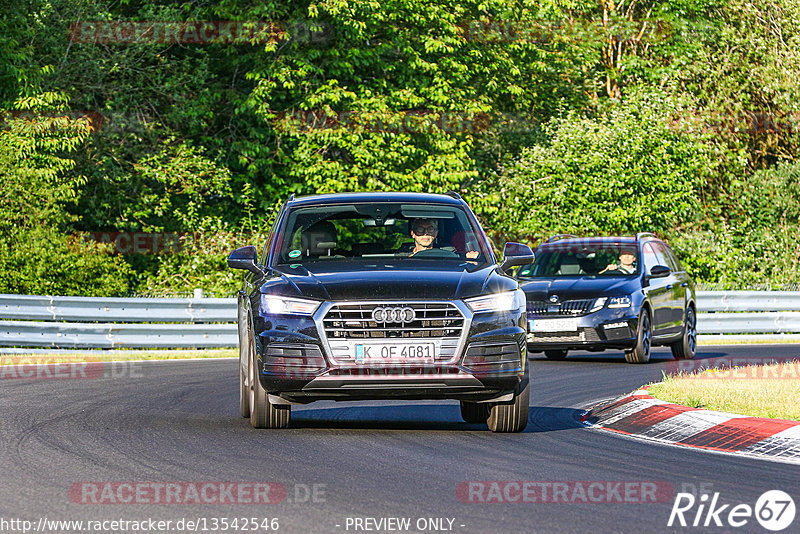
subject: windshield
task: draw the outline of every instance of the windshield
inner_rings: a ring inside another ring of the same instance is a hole
[[[276,243],[274,264],[302,264],[317,262],[394,260],[405,261],[409,259],[466,262],[471,264],[484,263],[489,258],[485,243],[473,227],[466,212],[459,207],[443,205],[392,203],[385,202],[305,207],[291,210]]]
[[[534,263],[520,269],[518,276],[526,278],[546,277],[609,276],[634,276],[638,273],[639,255],[636,245],[620,243],[566,243],[541,247],[536,251]]]

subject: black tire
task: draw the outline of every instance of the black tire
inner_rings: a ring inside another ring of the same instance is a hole
[[[693,307],[689,306],[686,310],[686,319],[683,333],[680,341],[671,344],[670,347],[674,358],[679,360],[684,359],[691,359],[695,357],[697,346],[696,313]]]
[[[631,350],[625,352],[625,358],[628,363],[645,363],[649,362],[652,343],[652,323],[649,310],[644,307],[640,313],[637,331],[637,342],[635,347]]]
[[[251,330],[246,325],[244,318],[249,316],[239,307],[239,326],[238,330],[239,346],[239,359],[237,363],[239,370],[240,409],[241,418],[250,418],[249,391],[247,380],[249,369],[247,346],[247,336]],[[243,335],[243,329],[247,335]]]
[[[487,422],[489,428],[492,432],[507,433],[522,432],[526,427],[528,422],[530,395],[530,383],[527,379],[523,388],[518,391],[511,403],[503,404],[495,404],[491,405]]]
[[[567,357],[568,351],[566,350],[545,350],[544,353],[546,358],[552,360],[562,360]]]
[[[461,417],[467,423],[473,424],[486,423],[489,415],[490,403],[477,403],[460,401]]]
[[[237,362],[239,368],[240,407],[240,415],[244,418],[250,418],[249,394],[249,390],[246,377],[246,372],[241,367],[241,361]]]
[[[273,429],[289,427],[291,412],[291,405],[274,405],[269,402],[268,393],[262,386],[258,378],[257,373],[256,351],[252,337],[248,336],[249,370],[249,393],[250,419],[251,425],[255,428],[268,428]]]

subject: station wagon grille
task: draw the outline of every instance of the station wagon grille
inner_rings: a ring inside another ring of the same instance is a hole
[[[575,343],[598,342],[600,338],[595,328],[587,327],[582,327],[577,333],[573,332],[557,332],[535,333],[529,333],[527,339],[528,343]]]
[[[587,314],[596,299],[577,299],[575,300],[567,300],[562,302],[552,303],[544,301],[527,301],[527,312],[529,315],[542,316],[574,316]]]

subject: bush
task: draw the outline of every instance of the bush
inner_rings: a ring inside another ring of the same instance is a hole
[[[772,228],[760,227],[744,231],[739,228],[724,224],[712,230],[693,231],[674,236],[670,241],[687,270],[697,282],[713,285],[721,289],[747,289],[751,288],[778,289],[800,283],[800,225],[794,224],[780,225]]]
[[[715,165],[708,134],[679,132],[673,126],[673,119],[689,107],[689,103],[660,91],[637,91],[613,105],[601,116],[590,118],[571,113],[565,117],[551,121],[547,127],[549,144],[533,146],[522,153],[501,179],[501,198],[507,199],[498,216],[504,229],[535,236],[568,232],[583,235],[632,233],[645,230],[663,233],[697,219],[699,189],[705,177],[711,174]]]
[[[107,245],[100,245],[80,237],[63,235],[52,229],[35,229],[22,231],[10,237],[0,239],[0,293],[47,295],[106,296],[126,296],[129,292],[133,271],[121,257],[110,254]]]
[[[260,254],[265,239],[264,235],[238,233],[219,228],[198,235],[197,240],[189,239],[185,242],[181,252],[174,254],[165,254],[155,257],[157,264],[150,270],[142,273],[135,288],[136,293],[150,295],[171,294],[191,292],[195,288],[201,288],[207,296],[225,297],[233,295],[242,286],[242,272],[229,269],[226,262],[227,256],[235,248],[250,244],[255,245]]]

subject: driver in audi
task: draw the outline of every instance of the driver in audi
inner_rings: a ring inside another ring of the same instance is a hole
[[[414,240],[414,246],[410,253],[409,257],[415,256],[415,254],[424,250],[431,250],[435,241],[438,236],[438,220],[426,218],[417,218],[412,220],[409,226],[411,236]],[[466,259],[473,259],[478,257],[479,251],[466,251]]]

